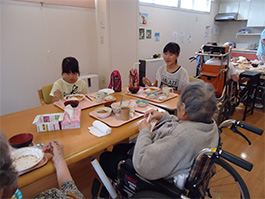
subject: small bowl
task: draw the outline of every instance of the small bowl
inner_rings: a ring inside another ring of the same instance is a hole
[[[77,100],[67,100],[69,101],[65,101],[64,104],[66,106],[69,104],[74,108],[78,106],[79,105],[79,101]]]
[[[136,102],[137,106],[142,107],[146,107],[147,106],[149,102],[144,100],[137,100]]]
[[[144,87],[144,92],[147,93],[152,93],[160,91],[160,88],[158,87],[146,87],[145,89]]]
[[[105,101],[113,101],[117,99],[112,95],[106,95],[104,98]]]
[[[167,96],[163,95],[162,95],[158,97],[160,101],[161,100],[162,101],[167,99]]]
[[[112,109],[108,107],[101,107],[99,108],[98,108],[95,110],[95,114],[96,113],[98,117],[102,118],[106,118],[106,117],[110,116],[110,115],[112,111]]]
[[[130,88],[129,86],[128,90],[133,94],[135,94],[139,91],[140,87],[136,87]]]
[[[18,134],[10,138],[9,141],[10,145],[14,148],[28,147],[32,142],[33,138],[33,135],[30,133],[21,133],[23,134]]]
[[[129,100],[125,100],[121,102],[123,103],[122,104],[120,108],[120,101],[118,102],[113,103],[112,102],[111,107],[113,111],[116,116],[119,116],[121,111],[121,107],[125,107],[129,106],[129,105],[131,101]]]
[[[251,65],[254,67],[258,67],[259,64],[252,63]]]
[[[156,93],[149,93],[147,94],[148,98],[153,99],[157,97],[159,95]]]

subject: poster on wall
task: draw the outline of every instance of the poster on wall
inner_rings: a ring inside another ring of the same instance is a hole
[[[208,25],[206,25],[205,30],[205,38],[209,39],[210,37],[210,26]]]
[[[143,28],[139,28],[139,38],[140,40],[144,39],[145,35],[145,29]]]
[[[185,33],[184,32],[180,32],[180,42],[183,43],[185,42]]]
[[[192,34],[193,33],[189,32],[187,34],[187,42],[190,43],[191,43],[192,39]]]
[[[152,31],[153,30],[147,29],[146,32],[146,39],[151,39]]]
[[[178,37],[178,32],[173,32],[173,42],[177,43]]]
[[[156,32],[158,33],[155,33],[155,40],[156,42],[160,41],[160,33]]]
[[[146,25],[148,22],[148,14],[146,13],[139,13],[139,18],[140,16],[139,20],[141,25]]]

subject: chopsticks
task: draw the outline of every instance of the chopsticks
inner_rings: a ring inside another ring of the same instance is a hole
[[[86,99],[87,98],[91,101],[93,101],[91,98],[86,95]]]

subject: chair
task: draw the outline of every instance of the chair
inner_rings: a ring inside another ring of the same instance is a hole
[[[243,118],[243,122],[244,121],[248,112],[251,112],[251,116],[253,113],[257,94],[260,82],[260,75],[262,75],[258,72],[252,71],[245,71],[241,73],[240,72],[240,77],[247,78],[248,78],[247,85],[240,84],[242,85],[239,86],[242,86],[246,88],[245,90],[247,91],[247,95],[246,99],[244,103],[245,107]]]
[[[41,104],[44,105],[51,104],[52,102],[52,96],[49,95],[51,90],[53,86],[53,84],[49,84],[42,87],[42,88],[38,90],[38,92]]]
[[[190,76],[189,77],[189,82],[202,81],[204,80],[197,78]]]

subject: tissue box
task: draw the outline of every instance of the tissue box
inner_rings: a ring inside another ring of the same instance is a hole
[[[37,130],[38,132],[42,132],[53,131],[60,130],[60,122],[63,121],[64,115],[63,113],[52,113],[54,114],[49,114],[37,115],[34,120],[33,123],[33,124],[37,125]]]
[[[74,113],[73,118],[70,118],[68,113],[66,110],[64,113],[64,117],[62,122],[61,123],[61,128],[64,129],[71,129],[80,128],[81,111],[81,109],[79,108],[74,108]]]

